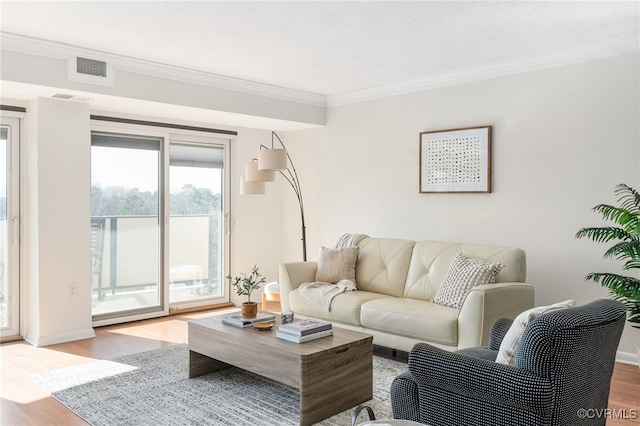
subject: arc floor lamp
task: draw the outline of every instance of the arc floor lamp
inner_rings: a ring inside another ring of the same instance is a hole
[[[272,131],[272,139],[271,148],[261,144],[258,156],[245,164],[245,176],[241,181],[240,194],[265,194],[266,190],[265,183],[275,181],[275,173],[278,172],[289,184],[293,188],[299,204],[301,219],[301,228],[302,240],[303,260],[307,261],[306,231],[303,199],[298,176],[293,161],[288,153],[284,144],[278,135]],[[276,148],[275,143],[276,139],[282,148]]]

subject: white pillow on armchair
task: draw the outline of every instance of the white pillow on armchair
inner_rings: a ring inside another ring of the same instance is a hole
[[[536,307],[523,312],[516,317],[502,340],[496,360],[497,363],[512,365],[514,361],[517,350],[519,346],[525,330],[529,323],[541,315],[552,311],[575,307],[575,300],[567,300],[552,305]]]

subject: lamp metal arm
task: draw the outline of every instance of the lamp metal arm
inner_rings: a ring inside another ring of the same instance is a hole
[[[292,166],[290,170],[287,166],[286,172],[281,170],[277,171],[280,173],[293,189],[299,204],[301,219],[301,225],[303,256],[303,261],[307,261],[306,229],[306,228],[302,193],[296,169],[292,159],[291,158],[285,145],[276,133],[272,131],[272,144],[271,149],[274,149],[274,136],[275,136],[285,151],[290,165]],[[260,149],[270,149],[266,146],[260,145]]]

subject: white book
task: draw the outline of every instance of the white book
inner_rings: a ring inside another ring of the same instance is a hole
[[[222,316],[222,323],[231,325],[242,328],[251,326],[257,323],[266,322],[270,322],[275,321],[275,314],[260,311],[255,318],[249,318],[243,317],[240,313],[228,314]]]
[[[276,333],[276,337],[285,340],[295,343],[302,343],[318,339],[329,336],[333,335],[332,329],[326,330],[310,334],[303,336],[298,336],[288,333],[284,333],[279,330]]]
[[[299,336],[303,336],[315,333],[321,331],[332,330],[332,325],[330,322],[313,319],[301,319],[285,324],[281,324],[278,328],[278,330],[294,335]]]

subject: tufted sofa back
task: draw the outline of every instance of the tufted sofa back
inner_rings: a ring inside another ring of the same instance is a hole
[[[402,297],[415,241],[402,239],[378,238],[365,238],[358,243],[359,253],[356,268],[356,281],[358,289],[384,294],[396,297]]]
[[[505,282],[524,282],[526,278],[526,259],[524,251],[517,248],[483,245],[433,241],[421,241],[416,243],[413,252],[404,292],[404,297],[428,300],[432,298],[440,286],[454,256],[459,252],[471,257],[485,261],[489,263],[498,262],[505,265],[496,278],[496,283]]]
[[[525,252],[518,248],[434,241],[416,241],[401,239],[379,238],[365,238],[359,244],[359,254],[356,266],[356,281],[359,289],[400,297],[429,300],[433,297],[440,286],[454,256],[459,252],[471,257],[483,260],[490,263],[499,262],[505,266],[496,277],[496,282],[526,282],[526,259]]]

